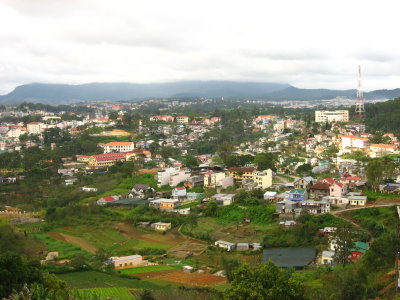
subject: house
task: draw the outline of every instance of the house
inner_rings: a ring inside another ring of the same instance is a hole
[[[349,256],[349,260],[353,261],[357,261],[362,255],[366,253],[366,252],[369,248],[369,246],[367,243],[356,241],[358,242],[355,242],[354,248],[351,249],[351,255]]]
[[[367,202],[367,196],[350,196],[348,197],[349,201],[349,205],[354,206],[365,206]]]
[[[289,193],[289,200],[294,201],[303,201],[308,199],[308,194],[306,190],[304,189],[291,189]]]
[[[115,269],[120,269],[136,267],[145,265],[146,263],[141,255],[130,255],[132,256],[112,257],[109,258],[109,262],[113,265]]]
[[[287,199],[286,199],[276,203],[276,213],[282,214],[283,213],[293,213],[296,208],[298,207],[298,202],[300,201],[294,201]]]
[[[332,197],[339,197],[337,198],[343,197],[346,193],[347,195],[347,187],[345,184],[338,182],[334,182],[334,183],[330,185],[330,194],[328,194]]]
[[[268,191],[264,193],[264,200],[271,202],[274,201],[275,197],[277,194],[277,192]]]
[[[193,273],[195,269],[193,267],[186,265],[182,267],[182,269],[184,273]]]
[[[170,229],[171,229],[171,223],[157,222],[150,225],[156,230],[159,231],[166,231]]]
[[[99,147],[103,148],[103,152],[105,153],[122,152],[128,152],[134,150],[134,143],[132,142],[110,142],[106,144],[102,143],[98,143]]]
[[[87,187],[85,186],[81,188],[83,190],[81,191],[90,192],[97,192],[98,190],[97,188],[91,187]]]
[[[334,263],[334,258],[335,252],[333,251],[328,251],[324,250],[326,251],[322,251],[321,260],[321,264],[326,264],[333,265]]]
[[[398,148],[396,145],[386,144],[372,144],[370,145],[370,149],[369,156],[372,158],[378,158],[387,155],[395,153],[398,153]]]
[[[189,201],[195,201],[202,200],[204,198],[204,194],[202,193],[191,192],[187,192],[186,200]]]
[[[306,177],[295,179],[294,183],[293,181],[294,187],[296,189],[302,189],[309,190],[309,189],[312,184],[314,180],[311,176],[308,176]]]
[[[149,203],[150,206],[163,210],[169,210],[174,209],[179,205],[179,201],[176,199],[169,199],[161,198],[159,199],[151,200]]]
[[[97,204],[100,205],[105,205],[111,202],[118,200],[120,198],[117,196],[105,196],[107,197],[103,197],[98,200],[97,199]]]
[[[236,248],[237,251],[248,251],[249,249],[249,244],[247,243],[237,243]]]
[[[310,187],[310,191],[312,196],[317,199],[321,199],[326,196],[329,196],[330,192],[330,185],[329,183],[319,182]]]
[[[235,249],[235,245],[236,244],[225,241],[219,240],[215,242],[215,246],[225,249],[228,251],[231,251]]]
[[[331,208],[329,201],[325,200],[318,201],[312,200],[306,200],[301,202],[301,207],[302,209],[306,209],[312,214],[319,214],[326,213],[330,212]]]
[[[135,184],[131,191],[133,193],[141,197],[144,197],[146,193],[147,194],[155,192],[154,191],[154,189],[148,185],[146,184]]]
[[[172,197],[181,201],[186,198],[187,194],[186,189],[185,187],[177,187],[173,189],[172,193]]]
[[[204,175],[200,174],[202,175],[194,175],[190,177],[185,181],[184,186],[190,189],[196,186],[200,186],[204,185]]]
[[[232,204],[234,200],[235,196],[235,194],[216,194],[211,197],[211,198],[215,200],[218,204],[225,206]]]

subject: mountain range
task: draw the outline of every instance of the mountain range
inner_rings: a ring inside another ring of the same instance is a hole
[[[333,99],[337,97],[344,97],[352,99],[356,98],[356,90],[304,89],[294,87],[288,84],[265,82],[212,81],[179,81],[177,82],[144,84],[132,83],[93,83],[77,85],[35,83],[18,86],[13,91],[6,95],[0,96],[0,103],[37,102],[56,105],[83,101],[100,100],[108,100],[112,101],[123,100],[134,101],[151,98],[167,98],[200,97],[216,98],[221,97],[228,98],[253,98],[269,100],[318,100]],[[366,99],[392,99],[400,96],[400,89],[394,89],[392,90],[376,90],[364,94]]]

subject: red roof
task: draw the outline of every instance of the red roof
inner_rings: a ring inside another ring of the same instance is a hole
[[[349,177],[343,178],[340,180],[361,180],[361,177],[354,176],[356,177]]]
[[[331,185],[335,183],[335,180],[332,178],[325,178],[323,181]]]
[[[117,159],[122,159],[126,157],[127,153],[108,153],[104,154],[100,154],[91,156],[96,159],[98,161],[110,160]]]
[[[117,200],[118,199],[114,198],[114,196],[108,196],[101,198],[103,199],[107,202],[112,202]]]

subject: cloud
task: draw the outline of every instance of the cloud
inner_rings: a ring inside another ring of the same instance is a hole
[[[180,0],[161,1],[117,0],[73,0],[65,1],[43,0],[0,0],[0,91],[9,91],[17,85],[32,82],[79,83],[102,81],[160,82],[179,80],[252,80],[288,83],[302,88],[355,88],[357,80],[357,65],[362,64],[365,90],[399,87],[400,53],[400,42],[397,38],[397,1],[392,0],[386,1],[384,6],[374,1],[363,1],[363,15],[356,19],[360,9],[357,3],[343,0],[328,3],[316,0],[292,1],[288,0],[276,1],[253,0],[249,2],[221,0],[188,1]]]

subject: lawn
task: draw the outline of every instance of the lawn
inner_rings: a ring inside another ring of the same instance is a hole
[[[167,288],[171,286],[171,284],[167,282],[158,280],[140,280],[132,278],[123,278],[116,275],[108,274],[95,271],[85,271],[83,272],[74,272],[62,274],[57,274],[58,277],[63,280],[66,281],[69,287],[77,289],[94,288],[120,287],[142,289],[150,289],[150,290]]]
[[[98,297],[103,300],[108,299],[109,296],[113,299],[126,300],[136,299],[135,298],[131,292],[126,288],[122,287],[113,287],[111,288],[99,288],[83,289],[75,290],[75,293],[82,297],[86,299],[90,299],[90,297],[96,296],[100,296]]]
[[[364,189],[363,194],[367,196],[369,200],[374,201],[386,201],[393,202],[400,201],[400,195],[390,194],[385,194],[378,192],[374,192],[370,190],[365,190]]]
[[[154,265],[152,266],[148,266],[132,268],[118,270],[122,274],[129,275],[134,274],[151,272],[164,271],[172,270],[177,269],[181,269],[182,266],[178,265],[171,266],[169,265]]]

